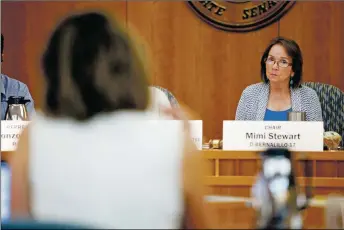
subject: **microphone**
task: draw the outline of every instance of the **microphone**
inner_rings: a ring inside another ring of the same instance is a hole
[[[291,154],[288,149],[269,149],[261,153],[262,161],[262,169],[258,176],[257,181],[252,187],[253,205],[256,211],[256,229],[302,229],[303,223],[301,215],[301,211],[305,209],[309,206],[309,200],[312,195],[310,188],[306,188],[306,197],[303,197],[298,194],[298,188]],[[305,174],[309,175],[309,162],[306,161]]]

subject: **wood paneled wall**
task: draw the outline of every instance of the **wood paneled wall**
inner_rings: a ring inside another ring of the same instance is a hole
[[[304,81],[316,81],[332,84],[344,90],[344,2],[307,2],[297,2],[293,8],[277,22],[267,27],[254,32],[242,33],[232,33],[218,30],[201,21],[191,10],[185,2],[173,1],[126,1],[82,2],[78,1],[64,2],[24,1],[20,2],[12,1],[1,1],[1,29],[5,36],[5,61],[2,68],[3,72],[28,84],[38,107],[42,106],[43,84],[40,63],[40,58],[46,41],[55,25],[63,16],[76,10],[95,9],[103,10],[121,21],[130,32],[139,37],[137,41],[139,46],[144,49],[149,61],[148,65],[150,70],[152,83],[167,88],[181,101],[185,103],[201,115],[204,122],[204,133],[207,138],[222,138],[222,121],[226,119],[234,119],[237,104],[242,91],[246,86],[260,81],[260,57],[268,42],[273,38],[279,35],[289,37],[297,41],[301,47],[304,57]]]

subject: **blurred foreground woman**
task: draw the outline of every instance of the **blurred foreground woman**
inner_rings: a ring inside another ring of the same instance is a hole
[[[14,217],[19,218],[31,217],[37,220],[48,221],[58,221],[111,229],[138,228],[173,229],[180,228],[184,220],[189,228],[214,228],[208,220],[212,220],[210,214],[205,212],[202,155],[196,151],[187,130],[179,121],[167,121],[159,125],[157,116],[147,111],[148,99],[148,83],[143,66],[127,36],[116,24],[111,24],[105,15],[91,12],[70,16],[59,24],[49,40],[42,61],[46,82],[46,93],[44,109],[23,133],[17,150],[10,162],[13,170],[13,200],[12,205]]]

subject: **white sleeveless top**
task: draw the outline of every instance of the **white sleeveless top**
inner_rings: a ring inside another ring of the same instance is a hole
[[[37,113],[36,118],[32,121],[30,131],[29,171],[30,177],[31,213],[36,220],[71,222],[93,227],[122,229],[126,228],[137,229],[175,229],[180,227],[183,209],[182,175],[183,139],[182,124],[178,121],[168,120],[163,123],[155,121],[157,115],[141,112],[125,112],[100,115],[85,123],[75,121],[68,119],[52,119]]]

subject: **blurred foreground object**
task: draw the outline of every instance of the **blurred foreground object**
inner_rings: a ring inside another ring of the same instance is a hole
[[[2,161],[1,164],[1,221],[2,223],[10,220],[11,218],[11,209],[10,205],[11,201],[11,170],[8,164],[7,163]]]
[[[324,143],[328,148],[330,150],[337,150],[341,141],[342,141],[342,137],[336,132],[332,131],[328,131],[324,133]]]
[[[344,217],[344,198],[343,196],[335,195],[329,195],[327,200],[325,209],[326,227],[328,229],[343,229],[344,227]]]
[[[300,210],[307,208],[307,199],[299,199],[302,197],[298,195],[298,187],[293,164],[291,154],[287,149],[269,149],[262,153],[262,170],[258,176],[258,180],[254,185],[252,189],[253,197],[253,206],[257,212],[256,229],[302,229],[303,224]]]

